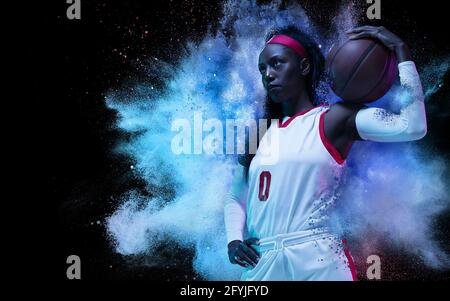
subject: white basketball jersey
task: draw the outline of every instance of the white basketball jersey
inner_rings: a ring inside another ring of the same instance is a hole
[[[300,112],[291,117],[285,117],[281,123],[276,122],[271,125],[264,135],[249,168],[249,187],[247,203],[247,226],[250,237],[262,238],[304,230],[316,229],[326,226],[329,210],[336,198],[335,192],[343,169],[344,161],[336,150],[324,135],[323,127],[324,115],[330,106],[319,106],[308,110]],[[273,155],[276,151],[277,160],[266,160],[269,152]]]

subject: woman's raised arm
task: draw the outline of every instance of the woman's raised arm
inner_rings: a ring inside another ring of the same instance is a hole
[[[377,39],[390,49],[396,53],[398,63],[400,82],[409,97],[408,103],[401,109],[399,114],[380,108],[368,107],[360,108],[343,103],[335,106],[330,111],[330,120],[336,120],[345,124],[345,136],[352,140],[366,140],[380,142],[400,142],[418,140],[424,137],[427,132],[427,124],[423,90],[419,75],[415,65],[410,56],[409,49],[403,41],[384,27],[363,26],[349,31],[350,39],[367,38],[372,38]]]

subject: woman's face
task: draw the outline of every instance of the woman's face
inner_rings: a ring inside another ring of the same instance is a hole
[[[279,44],[269,44],[264,48],[259,57],[259,69],[262,76],[262,82],[270,98],[277,103],[298,99],[305,88],[305,77],[309,71],[309,63],[307,59],[301,59],[294,51],[287,47]]]

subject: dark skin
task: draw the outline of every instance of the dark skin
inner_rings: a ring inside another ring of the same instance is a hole
[[[310,61],[306,58],[302,58],[292,50],[284,45],[272,44],[266,46],[259,56],[259,69],[261,73],[263,85],[272,101],[281,104],[284,116],[292,116],[297,113],[314,107],[312,102],[307,92],[305,76],[310,72]],[[346,159],[354,141],[362,140],[357,131],[355,121],[356,114],[364,105],[342,102],[338,102],[330,107],[324,118],[324,129],[325,135],[339,152],[342,158]],[[362,26],[347,31],[349,39],[372,38],[378,40],[396,54],[398,63],[411,60],[411,56],[408,46],[397,36],[384,27]],[[251,238],[244,241],[236,240],[229,243],[228,248],[229,257],[231,262],[246,267],[250,265],[255,266],[260,257],[252,245],[258,243],[258,238]]]

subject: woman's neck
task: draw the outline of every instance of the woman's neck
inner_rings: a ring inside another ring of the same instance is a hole
[[[302,95],[301,95],[293,101],[288,101],[282,102],[282,108],[283,116],[292,116],[299,112],[307,110],[314,107],[306,91],[303,91]]]

